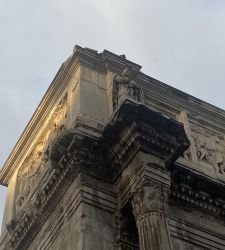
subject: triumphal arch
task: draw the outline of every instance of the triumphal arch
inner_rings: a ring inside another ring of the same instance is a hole
[[[141,66],[126,59],[124,55],[116,55],[106,50],[101,53],[91,49],[76,46],[72,54],[62,65],[38,107],[0,172],[0,183],[9,189],[6,201],[0,243],[0,250],[158,250],[225,250],[225,111],[213,106],[150,77],[141,72]]]

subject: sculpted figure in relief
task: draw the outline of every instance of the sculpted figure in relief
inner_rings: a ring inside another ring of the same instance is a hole
[[[134,78],[137,73],[137,72],[133,70],[126,66],[125,66],[121,74],[115,75],[113,81],[113,109],[115,109],[118,105],[120,103],[126,98],[129,97],[134,100],[138,102],[144,102],[143,94],[141,89],[139,85],[133,81]]]
[[[34,148],[30,155],[27,156],[18,173],[19,184],[18,188],[19,192],[18,197],[16,201],[16,211],[19,211],[22,206],[24,201],[31,191],[37,184],[38,176],[40,174],[42,159],[43,146],[43,142],[40,143]]]
[[[195,135],[194,138],[195,142],[197,151],[197,154],[199,161],[204,161],[209,163],[215,166],[217,171],[222,174],[225,174],[225,141],[224,136],[209,132],[199,127],[194,127],[193,126]]]
[[[47,153],[52,143],[56,138],[60,134],[64,131],[65,127],[65,119],[67,116],[67,96],[66,94],[59,103],[56,108],[49,121],[47,133],[46,134],[46,129],[41,138],[41,142],[35,145],[35,146],[29,155],[25,159],[20,168],[18,172],[18,176],[17,187],[18,192],[15,204],[15,214],[12,220],[8,223],[7,228],[11,234],[15,228],[17,223],[23,216],[27,211],[30,212],[35,208],[35,194],[31,196],[30,195],[35,188],[37,187],[40,173],[42,173],[45,166],[45,161],[48,161],[48,157]],[[24,203],[28,196],[30,197],[29,203]]]
[[[44,157],[45,160],[49,159],[48,158],[49,148],[50,148],[52,143],[57,137],[59,135],[64,131],[66,126],[67,110],[67,103],[68,105],[67,95],[65,95],[56,108],[50,121],[49,128],[47,134],[45,138]]]
[[[19,171],[18,175],[19,181],[19,185],[18,189],[19,191],[18,197],[16,201],[16,211],[19,211],[22,206],[24,201],[31,191],[37,184],[38,176],[41,172],[41,168],[44,164],[44,161],[47,161],[48,159],[47,155],[49,148],[54,140],[65,128],[65,124],[64,124],[67,111],[67,96],[66,94],[59,103],[56,108],[50,120],[49,124],[49,128],[47,132],[44,137],[44,139],[41,143],[37,144],[35,148],[32,150],[31,154],[27,156]]]

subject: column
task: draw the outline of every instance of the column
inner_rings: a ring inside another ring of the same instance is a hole
[[[168,208],[168,201],[169,189],[160,185],[162,184],[145,183],[133,193],[132,199],[133,211],[135,217],[138,230],[139,238],[139,244],[140,250],[171,250],[171,246],[170,237],[167,220],[168,220],[167,214]]]

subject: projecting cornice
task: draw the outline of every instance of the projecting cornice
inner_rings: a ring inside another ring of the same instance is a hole
[[[172,119],[170,119],[142,104],[126,99],[118,108],[115,112],[111,120],[104,130],[103,134],[104,142],[109,145],[110,157],[109,161],[116,170],[114,174],[119,175],[124,168],[129,164],[138,151],[141,151],[155,156],[164,161],[165,166],[169,166],[179,158],[188,148],[190,144],[187,138],[182,124]]]
[[[35,137],[51,111],[58,102],[60,97],[65,90],[67,86],[67,82],[71,75],[81,66],[90,68],[100,72],[105,72],[109,69],[115,69],[116,67],[119,72],[121,66],[122,68],[125,63],[134,68],[140,69],[142,67],[125,59],[109,52],[105,51],[100,54],[93,50],[86,48],[85,49],[79,46],[75,46],[73,53],[61,66],[41,101],[28,124],[9,156],[2,168],[0,172],[0,184],[6,186],[10,178],[20,162],[29,149]]]
[[[222,130],[224,129],[225,119],[225,111],[196,98],[148,76],[141,72],[140,73],[141,66],[126,59],[124,55],[120,56],[106,50],[101,53],[91,49],[75,46],[73,53],[62,65],[59,70],[48,89],[41,102],[37,108],[30,121],[19,139],[0,172],[0,184],[7,186],[9,180],[13,173],[29,150],[33,142],[35,137],[44,123],[50,113],[67,87],[68,80],[77,70],[81,66],[103,73],[110,71],[116,74],[121,73],[122,69],[126,66],[138,72],[136,78],[142,89],[147,100],[154,100],[159,103],[159,105],[163,104],[178,110],[187,110],[191,115],[198,116],[200,121],[203,120],[209,123],[212,122]]]

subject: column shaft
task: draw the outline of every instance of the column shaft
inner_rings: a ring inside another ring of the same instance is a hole
[[[145,185],[138,189],[133,195],[132,203],[133,205],[133,210],[136,220],[138,230],[139,238],[139,244],[140,250],[171,250],[171,245],[169,232],[168,227],[168,219],[167,215],[168,205],[168,194],[169,190],[160,186],[156,185]]]

